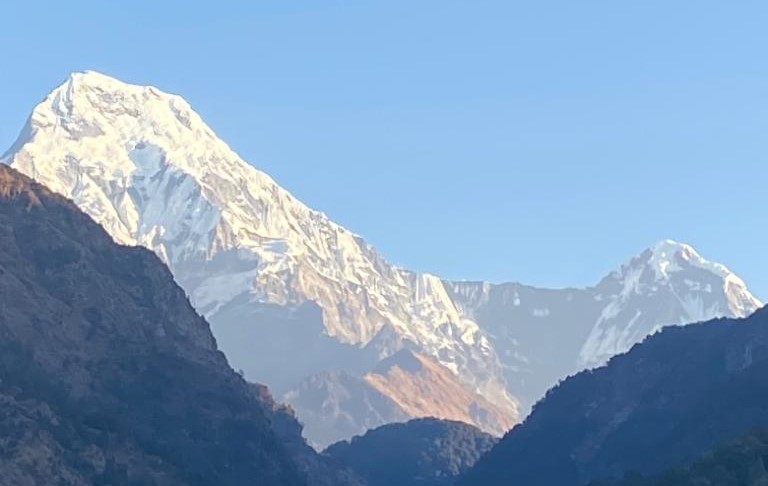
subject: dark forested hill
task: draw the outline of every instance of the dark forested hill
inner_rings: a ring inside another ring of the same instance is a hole
[[[297,435],[298,424],[259,389],[246,383],[228,364],[218,349],[205,320],[197,315],[165,266],[149,250],[119,246],[96,224],[69,202],[7,167],[0,165],[0,484],[17,486],[51,484],[78,485],[254,485],[302,485],[310,483],[345,484],[341,478],[320,475],[328,473]]]
[[[325,454],[348,466],[371,486],[447,486],[453,484],[456,478],[474,464],[481,455],[489,450],[498,440],[473,426],[459,422],[428,418],[414,420],[404,423],[386,425],[370,431],[361,436],[334,444],[326,450]]]
[[[646,478],[630,473],[622,480],[614,482],[596,482],[591,486],[768,486],[768,430],[763,429],[755,431],[737,440],[727,442],[690,465],[679,467],[653,477]]]
[[[768,330],[768,312],[764,308],[745,320],[720,319],[697,325],[666,328],[625,354],[613,358],[606,367],[580,373],[552,389],[523,424],[515,428],[459,482],[463,486],[528,485],[578,485],[602,478],[620,478],[629,472],[653,474],[690,462],[723,441],[734,439],[757,427],[768,426]]]

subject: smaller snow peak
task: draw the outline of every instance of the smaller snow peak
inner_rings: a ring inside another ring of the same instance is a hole
[[[706,321],[719,317],[745,317],[761,307],[762,303],[749,291],[744,281],[722,264],[707,260],[689,245],[670,240],[664,240],[650,247],[604,279],[598,286],[601,298],[607,302],[580,352],[579,365],[592,367],[605,363],[610,356],[626,351],[635,343],[639,342],[646,336],[655,332],[663,325],[680,325]],[[648,305],[651,295],[655,301],[652,307]]]
[[[650,248],[651,252],[655,254],[679,254],[683,255],[687,258],[694,256],[701,258],[698,253],[691,245],[670,239],[665,239],[657,243]]]
[[[657,276],[666,280],[672,274],[694,268],[706,271],[721,278],[726,288],[730,286],[746,290],[746,283],[723,264],[708,260],[699,254],[692,246],[670,240],[665,240],[652,247],[651,254],[648,264],[657,272]]]
[[[682,265],[689,264],[697,265],[709,263],[690,245],[667,239],[656,244],[647,251],[651,252],[647,263],[655,273],[657,280],[667,280],[671,274],[680,270]]]
[[[689,268],[696,267],[707,270],[723,278],[730,273],[723,265],[710,262],[704,258],[690,245],[667,239],[657,243],[631,259],[611,274],[612,278],[623,280],[630,278],[650,278],[659,283],[666,283],[674,275]]]
[[[621,266],[602,281],[600,285],[607,285],[607,292],[619,294],[624,298],[649,290],[654,293],[663,288],[676,288],[675,292],[713,293],[722,292],[727,301],[727,306],[734,316],[747,315],[761,304],[749,291],[744,281],[722,264],[710,261],[703,257],[690,245],[672,240],[663,240],[647,249]]]

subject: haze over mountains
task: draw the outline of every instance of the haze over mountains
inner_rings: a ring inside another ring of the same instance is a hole
[[[1,160],[70,199],[105,228],[118,243],[149,247],[167,264],[197,310],[211,322],[214,334],[233,366],[242,369],[248,379],[264,382],[295,405],[311,440],[319,447],[392,420],[403,420],[424,414],[466,421],[497,434],[522,417],[550,386],[569,374],[602,363],[667,324],[684,324],[721,316],[742,317],[761,306],[742,280],[721,265],[708,261],[688,245],[666,240],[640,253],[592,287],[584,289],[539,289],[515,283],[453,282],[393,266],[359,236],[304,205],[265,174],[250,166],[219,139],[182,98],[148,87],[130,85],[94,72],[75,73],[36,107],[16,142]],[[430,396],[451,398],[415,405],[396,393],[415,383]]]

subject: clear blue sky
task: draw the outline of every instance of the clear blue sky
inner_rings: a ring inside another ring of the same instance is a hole
[[[4,3],[0,43],[0,152],[12,142],[33,105],[71,71],[89,69],[182,94],[235,150],[304,200],[365,237],[395,263],[455,278],[510,280],[556,286],[588,284],[634,253],[662,238],[682,239],[741,274],[759,296],[768,299],[765,208],[768,179],[768,3],[755,1],[541,2],[418,0],[192,2],[12,1]]]

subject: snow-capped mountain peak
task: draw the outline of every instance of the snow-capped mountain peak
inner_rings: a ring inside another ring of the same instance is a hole
[[[668,279],[671,273],[682,270],[678,260],[697,264],[703,266],[709,264],[694,248],[687,244],[677,242],[673,240],[667,239],[659,242],[650,248],[651,256],[648,263],[655,272],[657,279],[661,280]]]
[[[632,291],[641,293],[646,287],[653,291],[658,291],[659,287],[682,284],[682,293],[703,291],[709,293],[721,291],[725,294],[728,308],[737,316],[745,316],[752,312],[763,304],[748,289],[746,283],[723,264],[707,260],[691,245],[667,239],[657,243],[629,261],[613,272],[605,280],[621,281],[624,295]],[[715,281],[702,287],[702,276],[715,277]],[[698,316],[690,316],[694,319]]]
[[[434,275],[416,273],[393,266],[359,236],[331,221],[325,214],[308,208],[266,174],[245,161],[214,133],[184,99],[154,87],[133,85],[91,71],[73,74],[35,108],[14,145],[0,159],[70,199],[102,225],[120,243],[145,246],[161,256],[198,311],[206,315],[231,364],[283,393],[317,372],[341,370],[359,374],[403,348],[433,359],[512,421],[519,418],[519,402],[509,394],[522,397],[523,407],[531,406],[558,379],[624,351],[663,325],[695,322],[718,316],[744,316],[761,305],[740,279],[722,265],[708,261],[690,246],[666,239],[641,253],[591,287],[579,289],[540,289],[516,283],[447,282]],[[356,414],[368,414],[365,404],[349,404]]]
[[[645,336],[654,332],[664,325],[696,323],[717,317],[745,317],[763,305],[748,289],[744,281],[723,265],[706,259],[690,245],[670,240],[663,240],[644,251],[624,264],[601,281],[595,289],[597,298],[605,303],[590,335],[581,350],[580,363],[585,366],[595,366],[603,363],[613,355],[626,351]]]
[[[599,366],[615,355],[623,352],[663,326],[700,322],[721,316],[735,317],[748,315],[763,305],[748,289],[742,280],[723,265],[706,259],[690,245],[670,240],[664,240],[643,250],[604,277],[595,285],[583,288],[545,289],[518,283],[490,284],[483,282],[447,282],[452,297],[464,314],[476,320],[495,348],[507,373],[507,381],[526,409],[536,402],[553,383],[585,368]]]
[[[310,302],[320,306],[326,333],[344,343],[364,347],[386,327],[399,335],[398,343],[408,342],[435,358],[490,399],[512,410],[515,406],[505,389],[496,355],[476,323],[461,316],[438,277],[406,271],[389,264],[359,236],[331,221],[326,215],[305,206],[270,177],[244,161],[207,126],[184,99],[153,87],[132,85],[95,72],[74,73],[36,107],[13,147],[2,160],[69,198],[106,228],[119,243],[149,247],[166,261],[199,310],[217,327],[223,313],[240,322],[265,304],[294,307]],[[398,349],[379,349],[385,357]]]

